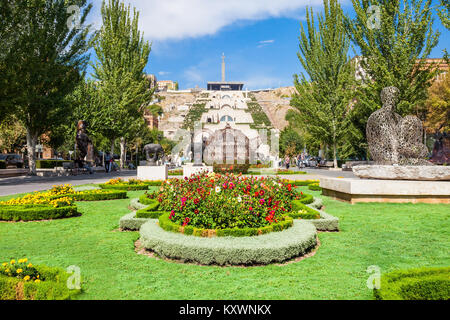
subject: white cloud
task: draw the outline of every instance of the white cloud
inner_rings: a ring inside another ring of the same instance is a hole
[[[161,71],[157,73],[161,76],[165,76],[170,74],[172,72],[162,71]]]
[[[171,39],[177,40],[192,37],[197,37],[214,34],[225,27],[239,21],[255,21],[275,17],[297,17],[302,10],[307,6],[319,6],[323,4],[322,0],[226,0],[172,0],[168,1],[160,0],[126,0],[140,11],[140,29],[145,32],[145,37],[151,41]],[[97,4],[96,11],[100,11]]]
[[[257,42],[260,44],[256,47],[258,48],[261,48],[269,45],[274,43],[276,41],[274,40],[265,40]]]

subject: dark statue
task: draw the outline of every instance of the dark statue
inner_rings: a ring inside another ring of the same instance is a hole
[[[423,143],[423,127],[422,123],[417,117],[410,115],[403,118],[394,111],[397,103],[399,90],[395,87],[387,87],[382,90],[381,94],[381,98],[383,105],[381,109],[375,112],[369,117],[367,125],[367,137],[370,153],[374,161],[380,165],[432,165],[429,161],[425,160],[428,155],[428,149]]]
[[[88,136],[86,132],[86,128],[87,126],[86,121],[80,120],[77,125],[76,145],[77,149],[77,154],[76,161],[78,164],[79,168],[83,168],[84,166],[85,159],[89,152],[92,147],[92,142],[90,138]]]
[[[164,158],[165,156],[164,150],[160,144],[149,144],[144,146],[144,151],[146,155],[147,165],[154,166],[156,166],[157,161]],[[153,154],[153,156],[152,157],[149,155]]]
[[[431,159],[432,162],[439,165],[448,164],[450,164],[450,138],[446,132],[442,133],[438,131],[434,136],[434,137],[436,141],[435,142],[433,151]]]

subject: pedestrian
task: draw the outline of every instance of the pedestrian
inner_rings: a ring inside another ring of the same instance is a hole
[[[287,170],[289,170],[290,164],[290,159],[288,155],[286,155],[285,160],[285,166]]]
[[[110,156],[109,152],[107,152],[104,158],[105,164],[105,169],[106,173],[109,173],[110,165]]]

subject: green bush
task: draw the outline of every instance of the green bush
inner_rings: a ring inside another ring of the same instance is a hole
[[[158,219],[161,215],[166,214],[168,213],[164,211],[160,211],[154,210],[151,207],[151,206],[144,209],[138,210],[136,213],[136,218],[149,219]]]
[[[380,289],[374,289],[374,295],[376,299],[381,300],[450,300],[450,267],[444,267],[442,268],[424,268],[405,270],[400,270],[385,274],[381,278]]]
[[[135,191],[148,190],[149,184],[145,183],[139,184],[133,184],[121,183],[119,184],[99,184],[100,188],[110,190],[118,190]]]
[[[146,209],[151,208],[150,210],[157,210],[159,206],[159,202],[155,199],[148,198],[147,194],[140,195],[139,202],[144,205],[148,205],[149,207]]]
[[[71,290],[67,288],[67,280],[71,275],[61,269],[44,266],[34,266],[45,281],[41,281],[40,283],[30,282],[24,282],[23,280],[3,275],[0,275],[0,300],[71,300],[81,291],[77,289]]]
[[[319,185],[318,183],[313,183],[308,185],[308,189],[312,191],[322,191],[322,189]]]
[[[6,162],[2,160],[0,160],[0,169],[6,169]]]
[[[295,219],[305,219],[307,220],[320,219],[320,213],[317,211],[309,207],[301,202],[301,200],[296,200],[292,201],[292,212],[288,213],[287,215]]]
[[[98,193],[98,191],[96,192],[89,192],[89,191],[78,194],[67,195],[67,197],[71,197],[72,198],[76,201],[102,201],[109,200],[126,199],[127,197],[127,193],[126,191],[116,190],[107,190],[106,192]]]
[[[287,180],[286,182],[292,185],[299,187],[309,186],[311,184],[315,183],[319,183],[319,180]]]
[[[300,200],[297,200],[306,205],[311,204],[314,202],[314,197],[312,195],[308,194],[302,194],[302,196]]]
[[[0,205],[0,220],[7,221],[28,221],[45,220],[66,218],[75,216],[79,215],[78,211],[76,206],[57,207],[57,208],[51,206],[45,205],[26,205],[8,206]]]
[[[163,181],[145,181],[144,183],[148,186],[158,186],[158,187],[162,185],[165,182]]]
[[[214,164],[213,167],[213,171],[216,173],[224,173],[226,172],[238,174],[242,173],[243,174],[247,174],[250,167],[250,164]]]
[[[199,228],[194,227],[190,226],[183,227],[177,224],[172,222],[169,218],[170,213],[166,213],[159,217],[159,224],[161,228],[167,231],[178,233],[183,233],[187,235],[192,235],[198,237],[206,237],[210,236],[225,237],[248,237],[261,235],[273,232],[281,231],[289,228],[293,226],[293,219],[286,216],[284,221],[270,225],[265,227],[257,228],[235,228],[219,229],[211,230]]]
[[[310,222],[296,220],[292,227],[281,232],[275,232],[253,237],[215,237],[211,238],[195,237],[179,233],[168,232],[158,226],[157,220],[149,220],[140,227],[140,240],[143,247],[154,252],[163,258],[178,259],[184,261],[190,261],[204,265],[257,265],[283,262],[303,255],[316,246],[317,242],[317,234],[316,229]]]
[[[67,162],[71,162],[73,161],[61,160],[37,160],[36,163],[36,168],[39,169],[52,169],[58,167],[63,167],[63,163]]]

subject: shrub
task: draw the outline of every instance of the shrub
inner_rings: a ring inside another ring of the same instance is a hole
[[[320,213],[304,204],[300,201],[299,200],[295,200],[293,201],[292,202],[292,212],[288,213],[289,216],[295,219],[308,219],[306,220],[320,219]]]
[[[126,199],[127,197],[127,193],[126,191],[116,190],[89,190],[91,191],[86,191],[78,192],[74,194],[70,194],[66,196],[71,197],[76,201],[103,201],[107,200]]]
[[[67,162],[71,162],[73,161],[61,160],[37,160],[36,163],[36,168],[39,169],[53,169],[57,167],[63,167],[63,163]]]
[[[159,223],[160,227],[167,231],[178,233],[183,233],[187,235],[191,235],[199,237],[245,237],[256,236],[272,232],[276,232],[284,230],[292,227],[293,223],[293,219],[289,217],[284,217],[282,221],[264,227],[258,228],[236,228],[214,229],[197,228],[192,226],[181,226],[175,223],[173,223],[169,217],[171,213],[167,213],[159,216]]]
[[[81,291],[77,289],[71,290],[67,288],[67,281],[70,275],[63,270],[58,268],[53,268],[45,266],[36,266],[26,267],[30,264],[23,263],[19,264],[20,268],[13,266],[14,273],[11,272],[11,263],[4,263],[0,268],[0,300],[68,300],[73,299]],[[18,269],[22,269],[22,272],[17,275]],[[8,268],[10,272],[5,272]],[[26,278],[28,275],[30,278]],[[22,274],[25,276],[20,276]]]
[[[306,205],[311,204],[314,202],[314,197],[312,195],[308,194],[303,194],[301,191],[301,199],[299,200],[297,200]]]
[[[141,195],[139,199],[139,201],[140,203],[145,205],[152,206],[152,210],[157,210],[158,206],[159,208],[159,203],[156,199],[152,198],[155,196],[153,194],[149,194],[145,193],[146,194]]]
[[[65,218],[71,217],[79,215],[78,211],[76,206],[54,207],[47,205],[18,205],[10,206],[0,205],[0,220],[7,221],[28,221],[45,220]]]
[[[171,212],[170,219],[175,223],[181,226],[191,226],[196,228],[211,229],[258,228],[266,227],[283,220],[283,215],[291,210],[291,201],[301,197],[293,190],[291,185],[284,184],[279,178],[265,178],[236,176],[232,174],[223,175],[215,173],[201,173],[192,177],[165,183],[154,197],[161,203],[160,210]]]
[[[183,174],[183,170],[181,169],[179,170],[172,170],[168,172],[168,175],[171,176],[182,176]]]
[[[319,185],[318,183],[313,183],[308,185],[308,189],[314,191],[322,191],[322,189]]]
[[[213,167],[213,172],[223,174],[227,173],[231,173],[238,174],[242,173],[243,174],[247,174],[250,166],[249,164],[214,164]]]
[[[0,169],[6,169],[6,162],[2,160],[0,160]]]
[[[318,180],[285,180],[285,183],[288,183],[298,187],[309,186],[311,184],[316,183],[320,183],[320,181]]]
[[[450,267],[444,267],[442,268],[424,268],[405,270],[398,270],[381,276],[380,289],[374,289],[374,295],[376,299],[381,300],[450,300]]]
[[[306,175],[307,173],[308,172],[301,171],[297,171],[282,169],[278,169],[276,172],[277,175]]]
[[[151,219],[157,219],[164,214],[168,214],[167,212],[163,211],[151,210],[151,208],[150,207],[136,211],[136,218]]]
[[[116,184],[112,185],[108,184],[99,184],[99,185],[102,189],[113,190],[120,190],[133,191],[148,190],[149,185],[147,184],[135,184],[119,183],[121,184]]]
[[[274,232],[255,237],[224,237],[206,238],[190,236],[178,233],[168,232],[159,227],[155,220],[150,220],[140,227],[140,239],[143,247],[153,251],[163,258],[180,259],[184,261],[190,261],[205,265],[243,265],[266,264],[281,262],[303,255],[316,246],[317,242],[316,235],[316,229],[311,223],[303,221],[295,221],[292,227],[281,232]]]

